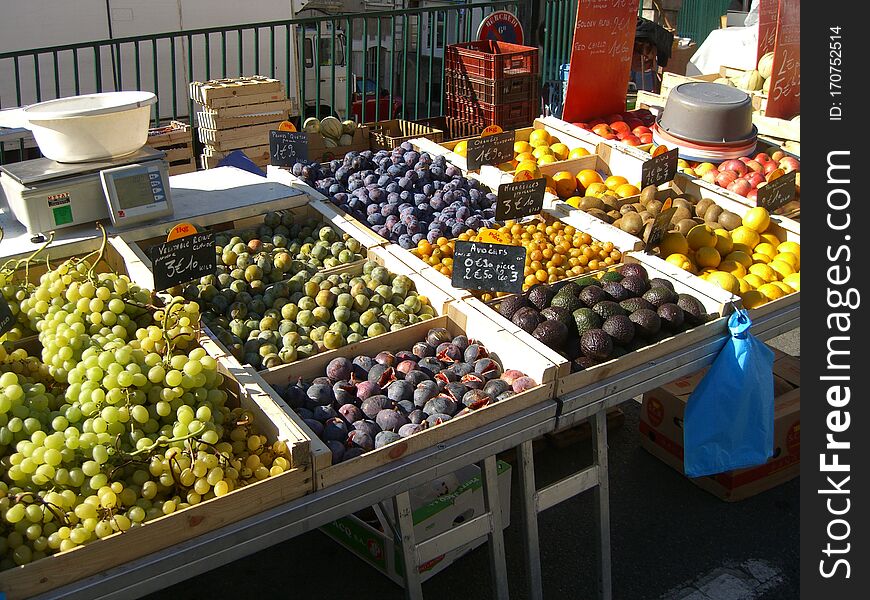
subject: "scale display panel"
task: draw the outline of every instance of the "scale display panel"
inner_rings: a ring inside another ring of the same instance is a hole
[[[99,171],[102,181],[112,221],[115,225],[123,227],[136,222],[151,220],[157,217],[172,214],[172,209],[165,163],[151,163],[149,164],[136,164]]]

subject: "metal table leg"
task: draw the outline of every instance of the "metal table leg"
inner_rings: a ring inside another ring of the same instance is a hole
[[[533,442],[529,440],[522,443],[518,448],[518,461],[520,465],[521,509],[525,536],[524,553],[527,571],[529,599],[534,600],[543,600],[538,526],[537,493],[534,466]]]
[[[490,516],[491,527],[488,536],[493,593],[495,600],[508,600],[509,596],[502,522],[501,505],[499,497],[497,462],[495,456],[488,456],[480,465],[482,475],[485,509]]]
[[[604,600],[612,599],[611,574],[610,508],[609,503],[609,481],[607,443],[607,415],[606,410],[602,409],[593,414],[593,461],[598,469],[598,484],[594,489],[594,496],[599,519],[597,531],[598,544],[599,576],[599,597]]]
[[[422,586],[419,574],[414,528],[409,493],[405,491],[393,497],[393,503],[399,535],[398,543],[400,543],[404,566],[405,595],[408,600],[423,600]]]

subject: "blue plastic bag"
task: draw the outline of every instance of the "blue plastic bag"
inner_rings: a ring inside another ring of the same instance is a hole
[[[774,429],[773,352],[764,344],[749,333],[751,322],[745,309],[731,314],[728,324],[731,335],[709,370],[689,397],[684,417],[684,471],[690,477],[705,476],[764,463],[773,456]]]

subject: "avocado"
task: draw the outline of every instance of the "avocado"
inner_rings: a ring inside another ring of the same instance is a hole
[[[601,362],[590,357],[584,355],[579,357],[572,362],[572,372],[576,372],[584,370],[593,367]]]
[[[650,289],[646,279],[638,276],[626,276],[620,283],[621,286],[629,292],[631,296],[636,297],[641,296]]]
[[[601,287],[597,285],[589,285],[582,290],[579,295],[580,300],[586,305],[590,307],[607,298],[607,295]]]
[[[572,314],[566,309],[561,307],[551,306],[542,310],[540,314],[547,320],[556,320],[561,322],[566,325],[570,325],[572,321]]]
[[[645,280],[649,279],[646,269],[641,265],[637,263],[629,263],[622,266],[620,270],[621,274],[625,277],[639,277]]]
[[[550,307],[556,307],[563,308],[572,313],[579,308],[583,308],[583,302],[569,290],[566,292],[564,287],[562,292],[561,291],[554,296],[550,303]]]
[[[535,284],[529,291],[528,296],[528,300],[533,306],[539,310],[541,310],[548,306],[554,295],[554,293],[549,286],[546,286],[542,284]]]
[[[684,312],[684,322],[690,326],[695,326],[706,322],[706,312],[703,306],[695,297],[688,294],[679,294],[677,304]]]
[[[621,307],[629,313],[635,312],[636,310],[645,309],[655,310],[654,306],[646,300],[641,297],[634,298],[630,298],[619,303]]]
[[[602,329],[596,329],[587,330],[581,337],[580,345],[582,353],[586,356],[602,361],[608,360],[612,354],[613,348],[613,339]]]
[[[544,321],[544,319],[536,309],[529,306],[525,306],[516,311],[511,319],[513,323],[528,333],[532,333],[536,327]]]
[[[577,286],[577,296],[582,290],[582,289],[590,285],[597,284],[599,280],[592,276],[585,276],[578,279],[572,281],[567,283]]]
[[[582,280],[587,278],[583,278],[578,280],[566,281],[558,287],[557,293],[569,294],[574,296],[578,296],[584,285],[588,285],[588,283],[580,284]],[[588,278],[593,280],[589,283],[595,283],[594,278]]]
[[[661,327],[661,319],[655,311],[647,309],[640,309],[630,314],[629,318],[635,325],[635,331],[637,335],[641,337],[650,338],[659,332]]]
[[[557,320],[546,320],[536,327],[532,333],[533,337],[552,349],[558,350],[562,348],[568,336],[568,329],[565,324]]]
[[[605,320],[601,328],[609,335],[611,336],[616,344],[625,345],[629,343],[633,340],[635,333],[635,327],[629,317],[624,315],[613,315]]]
[[[578,333],[581,337],[586,331],[601,327],[603,320],[599,314],[589,308],[581,308],[573,312],[574,319]]]
[[[655,307],[657,308],[666,303],[672,302],[676,300],[676,296],[672,291],[662,287],[653,287],[641,296]]]
[[[598,314],[602,319],[606,319],[614,315],[626,315],[627,311],[624,309],[616,302],[607,300],[596,303],[591,309]]]
[[[661,320],[663,328],[670,332],[675,333],[682,331],[684,323],[684,311],[677,304],[671,303],[665,303],[658,308],[657,313]]]
[[[673,292],[675,291],[674,287],[672,282],[666,279],[658,278],[649,279],[649,284],[650,288],[657,287],[663,287]]]
[[[633,296],[634,295],[619,282],[611,281],[605,282],[602,288],[605,293],[612,301],[619,302]]]
[[[506,298],[500,303],[498,311],[503,316],[508,319],[512,319],[515,313],[521,308],[530,306],[529,302],[525,297],[518,295],[514,296],[510,296]]]
[[[624,276],[619,271],[613,270],[604,273],[600,280],[602,283],[607,282],[620,282]]]

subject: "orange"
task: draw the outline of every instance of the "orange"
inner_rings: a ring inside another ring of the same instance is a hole
[[[550,147],[555,157],[559,160],[564,160],[568,158],[569,152],[568,148],[565,144],[558,142],[560,143],[553,143]]]
[[[800,271],[800,259],[794,254],[790,252],[781,252],[775,255],[773,260],[779,260],[790,264],[795,271]]]
[[[693,250],[698,250],[699,248],[706,247],[715,248],[718,237],[709,226],[700,224],[695,226],[691,229],[686,237],[690,248]]]
[[[752,208],[742,217],[742,225],[759,233],[764,232],[770,224],[770,213],[763,207],[758,206],[753,208]]]
[[[774,285],[780,288],[786,294],[790,294],[796,291],[796,290],[786,283],[782,281],[771,282],[771,285]]]
[[[686,255],[689,250],[689,245],[684,235],[677,231],[673,231],[665,233],[659,245],[659,248],[661,255],[666,257],[673,254]]]
[[[640,194],[640,190],[635,186],[631,184],[626,183],[621,185],[620,185],[614,190],[617,195],[621,198],[628,198],[628,197]]]
[[[609,189],[614,190],[620,186],[628,183],[627,179],[624,177],[616,175],[609,175],[604,181],[605,184]]]
[[[514,144],[514,152],[517,154],[527,153],[531,153],[534,149],[528,142],[524,141],[516,141]]]
[[[465,157],[467,153],[467,141],[459,141],[454,147],[453,152],[461,156]]]
[[[531,178],[540,178],[540,173],[537,162],[533,159],[531,160],[524,160],[518,163],[516,170],[518,174],[521,171],[527,171],[531,172],[535,176]]]
[[[752,259],[754,263],[762,263],[767,264],[771,262],[772,258],[768,255],[761,253],[752,253]]]
[[[700,267],[705,267],[714,268],[718,267],[722,270],[720,266],[721,257],[718,251],[713,247],[700,247],[695,254],[695,262]]]
[[[599,182],[595,182],[586,188],[586,196],[599,196],[606,192],[610,191],[609,190],[604,183]]]
[[[784,261],[780,260],[773,260],[767,265],[772,269],[779,275],[779,279],[782,279],[786,277],[795,273],[795,269],[789,264]]]
[[[796,291],[800,291],[800,272],[797,272],[787,276],[783,280],[783,282]]]
[[[740,294],[743,306],[748,309],[754,309],[768,302],[768,298],[761,292],[757,290],[751,290]]]
[[[761,242],[753,248],[754,253],[760,253],[772,258],[777,254],[776,247],[769,243],[765,242]]]
[[[747,269],[740,263],[733,260],[722,260],[718,266],[719,270],[730,273],[737,277],[744,277],[747,273]],[[703,248],[698,251],[698,254],[707,249]]]
[[[761,263],[756,263],[749,267],[749,273],[756,275],[768,283],[775,281],[779,279],[779,274],[768,265]]]
[[[751,273],[747,273],[743,278],[746,282],[750,284],[753,288],[757,288],[766,283],[767,282],[757,275]]]
[[[573,196],[576,190],[576,186],[577,182],[572,173],[565,171],[559,171],[553,175],[556,190],[559,197],[564,199]]]
[[[740,289],[740,284],[738,279],[732,274],[721,271],[716,271],[707,276],[707,281],[713,283],[735,295],[739,293]]]
[[[542,129],[534,129],[530,134],[529,140],[529,144],[534,147],[549,146],[551,142],[550,135],[546,130]]]
[[[771,227],[769,225],[768,231],[761,234],[761,241],[769,243],[776,247],[783,241],[777,237],[777,236],[770,232]],[[775,222],[773,225],[778,226]]]
[[[777,251],[781,253],[784,252],[789,252],[796,255],[799,260],[800,258],[800,244],[796,242],[790,241],[784,241],[777,247]]]
[[[667,262],[676,266],[686,271],[694,273],[696,269],[692,262],[685,254],[676,253],[668,256],[666,260]]]
[[[572,159],[579,158],[585,156],[589,156],[590,152],[584,148],[579,147],[571,150],[568,154],[568,159]]]
[[[532,153],[533,157],[539,159],[543,156],[548,155],[553,155],[553,153],[549,146],[538,146]]]
[[[540,157],[537,161],[539,165],[550,164],[558,161],[556,156],[550,155],[545,155]]]
[[[786,292],[779,287],[771,283],[766,283],[758,288],[758,291],[770,300],[775,300],[782,297],[786,295]]]
[[[604,183],[604,182],[600,174],[596,171],[592,169],[583,169],[578,173],[576,177],[579,183],[584,189],[588,189],[592,183]]]
[[[731,240],[729,232],[723,228],[719,229],[715,229],[714,232],[717,236],[716,243],[716,248],[720,255],[724,257],[733,251],[733,243]]]
[[[740,226],[731,231],[731,238],[734,244],[744,244],[753,249],[760,241],[760,236],[758,232],[746,226]]]
[[[739,250],[735,250],[725,255],[725,260],[729,260],[740,263],[746,268],[747,268],[753,264],[753,262],[749,254]]]

